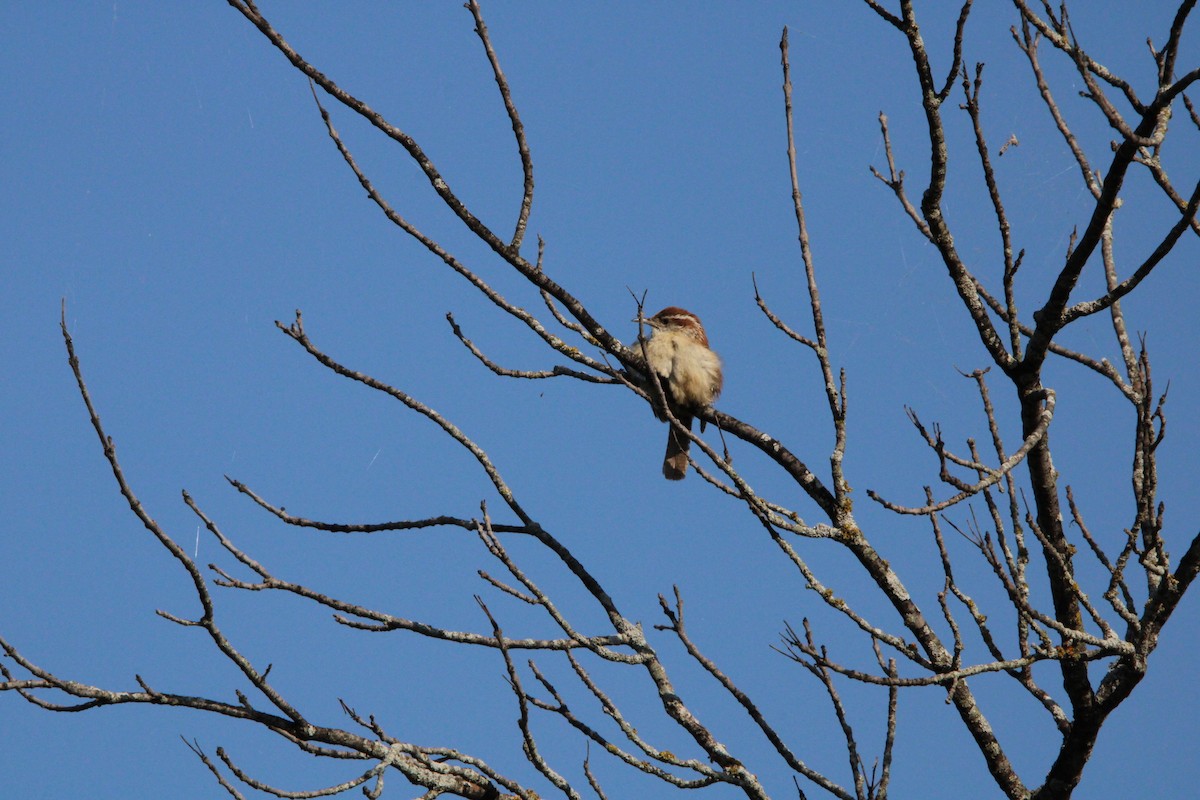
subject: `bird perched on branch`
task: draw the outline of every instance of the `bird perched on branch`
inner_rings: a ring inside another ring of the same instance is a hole
[[[699,318],[694,313],[670,305],[644,321],[652,328],[652,335],[644,347],[648,365],[659,377],[670,412],[690,432],[695,413],[710,405],[721,392],[723,381],[720,357],[709,347],[708,338]],[[670,480],[682,480],[686,474],[690,439],[671,426],[663,466],[663,475]],[[665,422],[668,418],[656,408],[656,416]]]

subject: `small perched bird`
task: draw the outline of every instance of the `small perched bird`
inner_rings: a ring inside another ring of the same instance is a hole
[[[687,429],[691,429],[694,414],[712,403],[721,392],[723,381],[720,358],[710,349],[707,336],[699,318],[694,313],[670,305],[644,321],[652,328],[652,336],[646,344],[646,354],[649,367],[659,376],[670,411]],[[670,428],[662,474],[669,480],[682,480],[686,474],[690,439]],[[665,421],[666,417],[656,411],[656,416]]]

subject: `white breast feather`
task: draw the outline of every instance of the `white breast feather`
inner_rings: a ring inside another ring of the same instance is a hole
[[[682,404],[699,408],[711,404],[719,394],[721,383],[721,363],[719,357],[710,349],[701,345],[685,333],[670,331],[656,331],[647,344],[647,353],[649,364],[670,386],[674,398]]]

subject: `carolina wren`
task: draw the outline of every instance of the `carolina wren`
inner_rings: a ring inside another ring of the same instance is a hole
[[[645,348],[648,365],[659,377],[670,412],[690,432],[695,413],[710,405],[721,392],[723,381],[720,358],[710,349],[707,336],[699,318],[694,314],[681,308],[670,306],[644,321],[652,328],[652,335]],[[670,429],[663,465],[663,474],[669,480],[683,480],[687,469],[690,439],[676,431],[673,425]],[[656,417],[666,422],[666,416],[656,409]]]

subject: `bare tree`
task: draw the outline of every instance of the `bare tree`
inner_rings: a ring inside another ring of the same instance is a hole
[[[886,114],[878,116],[886,163],[871,170],[938,255],[978,336],[986,366],[966,373],[977,389],[986,438],[955,449],[911,410],[910,421],[933,455],[940,484],[915,505],[867,491],[874,505],[856,517],[845,460],[851,421],[847,374],[838,368],[826,326],[800,186],[787,29],[780,40],[788,167],[811,319],[802,326],[786,321],[754,287],[758,307],[784,337],[812,354],[834,443],[828,454],[798,453],[769,432],[711,406],[697,415],[722,434],[719,448],[673,416],[662,380],[647,370],[641,342],[624,343],[543,266],[544,242],[526,243],[534,195],[534,164],[521,118],[477,1],[467,4],[513,132],[523,176],[512,232],[501,233],[472,213],[417,140],[304,59],[251,0],[228,1],[307,80],[330,139],[368,196],[387,218],[539,340],[560,363],[532,372],[498,364],[449,317],[452,333],[495,375],[530,380],[561,378],[619,387],[640,397],[681,436],[691,439],[694,470],[724,501],[739,504],[804,586],[869,642],[875,658],[864,665],[830,651],[808,619],[786,628],[777,650],[815,677],[844,736],[849,780],[815,769],[779,730],[779,711],[743,689],[690,635],[681,591],[659,598],[662,620],[648,631],[525,503],[487,453],[452,422],[402,389],[340,362],[311,339],[300,314],[279,329],[327,370],[396,400],[436,424],[475,459],[496,492],[477,514],[377,523],[328,522],[299,517],[232,477],[232,487],[285,524],[341,534],[453,527],[471,532],[495,561],[498,575],[480,571],[480,630],[461,632],[361,605],[278,575],[240,546],[186,492],[183,500],[236,565],[201,567],[142,505],[124,473],[86,383],[63,313],[62,332],[78,388],[119,488],[135,517],[184,569],[200,607],[193,617],[157,612],[177,625],[199,628],[244,677],[245,686],[226,699],[165,692],[138,678],[137,691],[78,683],[23,655],[17,644],[1,639],[3,688],[48,711],[83,711],[122,703],[186,707],[256,724],[315,756],[358,762],[348,780],[322,789],[287,791],[256,778],[218,747],[215,761],[196,743],[188,744],[232,797],[247,787],[279,797],[320,797],[360,788],[369,798],[381,795],[386,777],[398,775],[428,797],[613,796],[590,761],[565,766],[546,754],[546,718],[573,732],[594,753],[674,789],[726,786],[751,798],[767,798],[763,775],[787,775],[800,796],[814,787],[837,798],[884,798],[888,793],[902,689],[941,686],[1001,793],[1007,798],[1068,798],[1078,785],[1102,726],[1142,680],[1163,628],[1200,569],[1200,534],[1168,538],[1158,491],[1157,450],[1164,438],[1166,392],[1155,389],[1146,341],[1131,334],[1121,305],[1189,234],[1200,234],[1200,180],[1192,188],[1169,177],[1164,155],[1171,124],[1200,130],[1200,117],[1186,93],[1200,73],[1177,65],[1192,2],[1182,2],[1162,38],[1149,41],[1157,82],[1145,94],[1091,56],[1075,35],[1066,7],[1013,0],[1012,38],[1093,202],[1074,232],[1048,290],[1031,311],[1019,308],[1019,275],[1025,255],[1012,228],[995,160],[1018,142],[989,143],[984,119],[984,66],[966,61],[971,0],[961,5],[952,39],[933,47],[922,34],[911,0],[889,9],[879,0],[863,0],[910,50],[930,152],[915,187],[894,151]],[[486,755],[399,737],[385,721],[345,705],[345,727],[318,724],[221,628],[213,586],[249,592],[281,591],[330,610],[340,624],[360,631],[397,632],[496,651],[518,712],[515,736],[539,777],[530,778]],[[1132,506],[1125,520],[1089,520],[1051,458],[1057,395],[1044,370],[1054,359],[1073,362],[1130,405],[1128,416],[1111,421],[1130,432]],[[419,228],[378,190],[334,125],[330,100],[379,129],[417,164],[441,204],[542,300],[546,311],[537,315],[493,287],[479,271]],[[1000,247],[983,265],[960,252],[944,204],[951,159],[947,115],[963,113],[971,127],[974,159],[994,215]],[[973,689],[988,676],[1011,684],[1061,735],[1045,774],[1021,774]],[[927,519],[944,579],[933,603],[920,598],[874,544],[890,514]],[[1113,251],[1117,218],[1131,173],[1147,175],[1172,207],[1153,245],[1128,264]],[[736,705],[770,748],[750,756],[725,745],[721,722],[705,718],[677,687],[676,672],[698,665]],[[687,739],[690,753],[676,754],[642,732],[602,678],[613,668],[633,675],[657,698],[665,720]],[[1111,130],[1112,149],[1090,153],[1072,127],[1042,64],[1048,54],[1075,69],[1084,97]],[[853,683],[878,687],[885,713],[878,757],[867,756],[842,696]],[[516,541],[532,541],[567,569],[587,602],[554,596],[514,553]],[[769,462],[803,494],[805,506],[794,508],[751,485],[735,467],[731,455]],[[1068,347],[1062,332],[1097,315],[1108,319],[1117,361]],[[947,539],[951,529],[971,543],[993,584],[975,589],[963,581]],[[523,604],[554,631],[541,639],[509,636],[497,602]],[[810,566],[812,539],[840,548],[858,568],[833,582]],[[564,662],[601,715],[577,710],[545,667]],[[991,399],[997,381],[1016,399],[1022,438],[1005,441],[1005,421]],[[873,591],[892,611],[885,620],[844,598],[848,588]],[[986,610],[973,595],[998,588],[1007,605]],[[1103,291],[1088,296],[1083,279],[1088,272],[1102,276]],[[955,524],[946,511],[971,508],[968,524]],[[687,658],[665,656],[663,643],[679,643]],[[642,300],[634,296],[630,313],[643,318]]]

